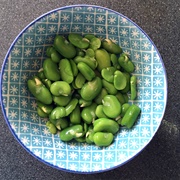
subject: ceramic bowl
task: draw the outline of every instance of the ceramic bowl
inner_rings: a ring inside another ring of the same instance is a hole
[[[152,41],[142,29],[128,18],[118,12],[102,7],[90,5],[76,5],[59,8],[51,11],[39,17],[22,30],[10,47],[4,60],[1,75],[1,104],[4,117],[12,133],[17,140],[29,153],[42,162],[60,170],[78,173],[94,173],[106,171],[121,166],[132,159],[142,151],[152,139],[157,131],[160,125],[165,111],[167,99],[167,80],[165,68],[161,57],[157,49]],[[72,32],[82,34],[94,34],[101,38],[108,38],[122,47],[123,51],[129,55],[135,65],[135,69],[134,73],[137,77],[137,89],[138,87],[137,99],[132,102],[141,108],[141,114],[133,128],[129,130],[125,128],[121,128],[116,137],[113,144],[106,148],[102,148],[84,143],[78,143],[73,141],[66,143],[61,141],[57,135],[51,135],[45,125],[45,120],[38,117],[36,108],[37,108],[36,102],[32,95],[28,92],[27,85],[27,80],[39,70],[46,56],[45,53],[46,48],[51,45],[56,34],[66,35]]]

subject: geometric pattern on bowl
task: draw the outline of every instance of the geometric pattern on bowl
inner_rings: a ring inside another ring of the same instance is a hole
[[[140,28],[128,18],[121,14],[106,8],[96,6],[76,5],[78,6],[65,7],[54,10],[40,17],[27,26],[19,35],[12,44],[7,54],[2,68],[1,93],[1,100],[3,112],[8,125],[13,134],[22,146],[31,154],[43,162],[51,166],[62,170],[80,173],[92,173],[105,171],[122,165],[138,154],[149,142],[153,137],[158,129],[165,111],[167,96],[167,82],[165,69],[160,55],[154,44],[141,28]],[[138,96],[136,100],[130,102],[138,105],[141,109],[141,115],[132,129],[121,128],[115,139],[114,143],[108,147],[104,148],[100,148],[94,145],[89,145],[85,143],[70,142],[66,143],[62,142],[57,135],[51,135],[45,125],[45,120],[38,117],[36,109],[37,106],[35,100],[28,91],[26,85],[28,78],[35,74],[40,68],[44,59],[46,58],[45,51],[47,47],[51,45],[56,34],[61,34],[65,35],[72,32],[82,34],[94,34],[101,38],[108,38],[119,44],[125,53],[129,54],[135,65],[135,71],[134,73],[137,77]]]

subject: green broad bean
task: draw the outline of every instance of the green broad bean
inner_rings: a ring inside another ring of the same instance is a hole
[[[110,59],[109,55],[107,51],[103,49],[97,49],[95,52],[95,57],[97,61],[98,64],[97,69],[100,71],[104,68],[110,67],[111,65]]]
[[[121,71],[117,70],[114,72],[114,87],[118,90],[122,90],[126,87],[127,81],[126,80],[126,76],[124,76],[124,75]]]
[[[54,47],[53,46],[49,46],[46,50],[46,53],[47,57],[51,57],[51,54],[56,51]]]
[[[89,46],[89,40],[87,38],[83,38],[80,34],[76,34],[72,33],[68,35],[68,38],[71,43],[76,47],[77,47],[81,49],[87,49]]]
[[[86,142],[86,138],[84,137],[78,137],[80,138],[75,138],[76,141],[81,143]]]
[[[69,59],[74,58],[76,54],[76,50],[74,46],[62,36],[58,35],[57,34],[54,40],[54,48],[64,57]]]
[[[76,56],[79,56],[84,57],[85,55],[85,51],[84,53],[83,49],[76,48]]]
[[[43,71],[43,68],[42,68],[38,71],[37,76],[37,78],[38,76],[41,80],[46,78]]]
[[[118,91],[117,90],[112,83],[107,82],[106,80],[102,79],[102,83],[103,87],[107,90],[108,94],[115,95],[116,95]]]
[[[137,80],[136,76],[132,75],[134,76],[131,76],[130,81],[130,93],[131,91],[130,95],[131,94],[130,98],[131,100],[135,100],[137,95],[136,84],[137,84]]]
[[[93,137],[93,139],[94,143],[98,146],[109,146],[113,141],[113,140],[114,137],[112,133],[100,132],[96,132]]]
[[[52,84],[51,80],[47,79],[42,79],[43,84],[50,90],[51,84]]]
[[[137,106],[133,104],[133,105],[130,106],[127,110],[125,114],[122,119],[121,124],[123,126],[125,126],[130,129],[134,124],[137,119],[138,115],[139,116],[141,109]]]
[[[89,101],[93,100],[101,91],[102,87],[102,82],[100,78],[99,77],[95,77],[93,80],[88,82],[84,84],[80,91],[80,94],[83,99]]]
[[[70,61],[66,59],[62,59],[59,64],[60,74],[62,80],[67,82],[68,84],[72,83],[72,82],[74,79],[74,77],[70,62]]]
[[[104,39],[102,42],[102,47],[110,53],[117,54],[123,53],[122,52],[122,50],[120,46],[116,44],[112,41],[109,39]]]
[[[32,77],[34,78],[28,80],[27,83],[28,88],[32,95],[39,101],[45,104],[51,104],[52,102],[52,96],[50,92],[41,81],[37,76]]]
[[[73,124],[80,124],[81,122],[81,118],[80,107],[77,105],[74,110],[70,113],[70,122]]]
[[[53,81],[57,81],[60,80],[60,72],[59,72],[57,64],[53,62],[50,58],[48,58],[44,60],[43,65],[43,71],[46,78]]]
[[[44,118],[48,117],[48,114],[43,111],[40,107],[37,107],[37,113],[40,117]]]
[[[86,107],[91,105],[92,103],[92,101],[87,101],[81,98],[80,97],[79,102],[80,107]]]
[[[75,138],[78,138],[83,136],[84,135],[84,131],[82,125],[73,125],[71,126],[66,128],[61,131],[59,136],[62,141],[69,141]]]
[[[119,64],[126,72],[131,73],[134,71],[134,65],[130,59],[129,59],[128,55],[127,55],[125,53],[121,54],[121,55],[118,59]]]
[[[95,53],[93,49],[89,48],[86,50],[86,56],[93,57],[91,58],[95,57]]]
[[[96,109],[95,113],[98,118],[108,118],[103,111],[103,105],[98,105],[96,108]]]
[[[61,96],[59,95],[67,96],[71,94],[71,88],[69,84],[67,82],[63,81],[57,81],[53,83],[52,84],[50,88],[51,93],[55,96]]]
[[[79,62],[83,62],[87,64],[91,69],[95,70],[95,69],[97,65],[96,59],[92,57],[86,56],[82,57],[80,56],[76,56],[74,59],[74,61],[77,65]]]
[[[130,106],[130,104],[126,103],[124,103],[121,108],[121,116],[123,117],[129,108]]]
[[[76,78],[75,79],[74,84],[77,89],[78,89],[82,88],[86,81],[85,77],[79,72]]]
[[[86,133],[88,130],[88,124],[86,123],[84,123],[84,132]]]
[[[93,131],[96,132],[108,132],[114,134],[118,132],[119,130],[119,124],[115,121],[111,119],[105,118],[100,118],[96,120],[95,120],[93,125],[94,125]]]
[[[65,96],[61,95],[59,96],[53,96],[53,100],[56,105],[61,106],[66,106],[70,101],[72,97],[69,95],[70,96]]]
[[[70,115],[72,112],[76,107],[78,103],[78,99],[77,98],[73,98],[65,107],[66,112],[66,116]]]
[[[61,130],[67,128],[69,126],[69,122],[67,118],[59,118],[61,119],[57,119],[55,123],[56,128],[59,130]]]
[[[86,133],[86,143],[91,144],[94,142],[93,139],[94,133],[93,128],[94,127],[90,125],[87,132]]]
[[[106,89],[104,88],[103,87],[101,91],[95,99],[94,101],[99,105],[100,104],[102,104],[102,100],[108,93]]]
[[[126,104],[126,102],[122,93],[119,92],[115,95],[116,97],[119,101],[122,106],[125,102]]]
[[[75,78],[78,74],[78,69],[76,64],[71,58],[70,62],[73,75]]]
[[[90,42],[90,48],[94,50],[94,51],[100,48],[101,46],[101,40],[99,38],[95,37],[91,39]]]
[[[129,92],[130,88],[130,74],[126,72],[123,72],[123,73],[126,78],[126,83],[127,81],[126,86],[123,90],[121,90],[122,93],[126,93]]]
[[[88,34],[84,36],[85,38],[91,41],[91,39],[96,37],[96,36],[92,34]]]
[[[120,65],[119,65],[117,56],[114,54],[110,54],[110,59],[113,66],[114,67],[117,69],[120,69]]]
[[[66,111],[64,107],[58,107],[54,108],[51,112],[50,117],[50,119],[55,120],[53,119],[58,119],[62,118],[66,116]]]
[[[56,63],[59,63],[62,58],[60,54],[59,54],[56,50],[52,52],[50,58],[51,56],[51,60]]]
[[[53,105],[52,104],[48,105],[43,103],[39,101],[37,101],[37,105],[44,113],[49,114],[50,114],[53,109]]]
[[[83,110],[81,112],[81,116],[84,122],[88,124],[90,124],[95,120],[96,116],[95,112],[97,105],[96,103],[92,103],[90,106],[83,108]]]
[[[46,124],[46,126],[51,134],[56,134],[57,132],[57,130],[54,124],[49,121],[47,121]]]
[[[77,65],[77,67],[78,69],[85,78],[86,79],[89,81],[90,81],[95,77],[95,73],[94,72],[87,64],[83,62],[79,62]]]
[[[116,96],[112,95],[107,95],[103,98],[102,102],[103,106],[103,111],[107,117],[112,118],[116,118],[119,114],[120,116],[121,110],[121,105]]]
[[[114,74],[116,70],[116,68],[114,67],[108,67],[103,69],[102,68],[101,74],[104,79],[109,82],[112,83],[114,82]]]

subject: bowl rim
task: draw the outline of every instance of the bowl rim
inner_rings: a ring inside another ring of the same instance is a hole
[[[75,4],[77,5],[72,5],[64,6],[57,8],[51,10],[43,14],[36,18],[23,28],[16,37],[11,44],[6,54],[1,68],[0,79],[0,88],[1,86],[0,93],[0,103],[3,115],[6,122],[10,130],[14,137],[25,150],[31,155],[37,159],[41,162],[51,167],[67,172],[78,174],[91,174],[100,173],[112,170],[122,166],[127,163],[133,159],[143,151],[154,137],[158,130],[162,122],[167,107],[168,89],[168,85],[166,69],[162,58],[157,48],[154,43],[151,39],[142,28],[129,18],[121,13],[106,7],[96,5],[86,4]],[[22,143],[15,132],[12,128],[8,119],[6,115],[6,113],[2,99],[3,99],[2,94],[2,88],[3,76],[5,68],[5,66],[8,60],[8,57],[12,49],[17,41],[22,35],[30,26],[34,24],[42,18],[54,12],[67,9],[70,8],[74,8],[77,7],[90,7],[103,9],[113,13],[126,19],[130,22],[136,27],[146,36],[153,46],[158,55],[164,71],[164,75],[165,79],[164,84],[165,82],[166,89],[164,89],[164,95],[165,99],[164,110],[162,113],[162,117],[160,122],[156,129],[156,130],[153,135],[143,147],[136,151],[136,154],[124,162],[120,164],[106,169],[95,171],[90,171],[86,172],[80,171],[70,170],[65,168],[59,167],[48,162],[34,154],[33,152]]]

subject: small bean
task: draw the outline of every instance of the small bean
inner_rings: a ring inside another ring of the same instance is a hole
[[[87,64],[83,62],[79,62],[77,66],[78,69],[85,78],[86,79],[89,81],[90,81],[95,77],[95,73],[94,72]]]
[[[125,72],[123,72],[123,73],[126,78],[126,83],[127,81],[126,86],[123,90],[121,90],[122,93],[126,93],[129,92],[130,88],[130,74]]]
[[[67,118],[59,118],[61,119],[57,119],[55,123],[56,128],[59,130],[61,130],[67,128],[69,126],[69,122]]]
[[[131,96],[131,100],[135,100],[136,96],[137,96],[137,92],[136,88],[137,80],[136,76],[133,75],[130,79],[130,86]]]
[[[74,58],[76,54],[76,50],[74,46],[66,40],[63,36],[57,35],[56,36],[54,40],[54,47],[60,54],[66,58],[70,58],[68,59]]]
[[[59,64],[60,73],[61,77],[62,80],[67,82],[68,84],[72,83],[72,82],[74,79],[74,77],[71,66],[70,61],[66,59],[62,59]]]
[[[59,96],[53,96],[53,100],[56,105],[61,106],[66,106],[70,101],[72,97],[69,95],[70,96],[65,96],[61,95]]]
[[[127,94],[122,94],[124,98],[126,104],[127,102],[128,104],[129,98]]]
[[[129,59],[128,55],[127,55],[123,53],[118,59],[119,64],[126,72],[131,73],[134,71],[134,65],[130,59]]]
[[[68,35],[68,38],[71,43],[76,47],[80,48],[81,49],[85,49],[89,47],[89,40],[87,38],[83,38],[80,34],[76,34],[72,33]]]
[[[95,56],[98,63],[97,69],[100,71],[104,68],[112,66],[111,65],[110,58],[108,52],[106,50],[102,49],[97,49],[95,52]]]
[[[103,105],[98,105],[96,108],[96,109],[95,113],[98,118],[108,118],[103,111]]]
[[[84,84],[80,91],[81,97],[85,100],[90,101],[94,99],[100,92],[102,88],[102,82],[100,78],[99,77],[95,77],[93,80],[88,82]]]
[[[127,110],[123,118],[122,119],[121,124],[122,126],[126,126],[127,128],[131,128],[137,119],[138,115],[139,116],[141,109],[137,106],[133,104],[133,105],[130,106]]]
[[[92,103],[90,106],[83,108],[82,113],[81,111],[81,116],[84,122],[88,124],[90,124],[95,120],[96,116],[95,112],[97,105],[96,103]]]
[[[95,57],[95,53],[93,49],[89,48],[86,50],[86,56],[93,57],[91,58]]]
[[[79,72],[74,82],[76,88],[78,89],[82,88],[85,83],[86,80],[84,76],[80,73]]]
[[[54,120],[55,119],[59,119],[66,116],[66,111],[64,107],[58,107],[54,108],[51,112],[50,117],[50,119]]]
[[[126,78],[122,72],[118,70],[117,69],[114,73],[114,87],[118,90],[123,90],[125,88],[127,83]]]
[[[73,74],[74,77],[76,77],[78,73],[78,69],[76,63],[72,60],[70,60],[71,67]]]
[[[37,112],[40,117],[44,118],[48,117],[48,114],[43,111],[40,107],[37,107]]]
[[[129,108],[130,106],[130,104],[126,103],[125,102],[122,106],[121,111],[121,116],[123,117]]]
[[[44,113],[49,114],[50,114],[53,109],[53,105],[48,105],[43,103],[39,101],[37,101],[37,105]]]
[[[94,121],[94,129],[93,127],[94,132],[109,132],[113,134],[117,133],[119,129],[119,126],[117,122],[113,120],[106,118],[101,118]]]
[[[70,113],[70,122],[73,124],[80,124],[81,122],[81,118],[80,107],[78,106],[76,106],[74,110]]]
[[[83,57],[79,56],[76,56],[74,59],[74,61],[76,64],[80,62],[83,62],[87,64],[91,69],[95,70],[95,69],[97,65],[96,59],[88,56]]]
[[[47,127],[51,134],[56,134],[57,132],[57,130],[54,124],[49,121],[46,122],[46,127]]]
[[[114,54],[110,54],[110,59],[112,64],[116,69],[120,69],[120,65],[119,65],[117,56]]]
[[[112,142],[114,137],[112,133],[102,132],[96,132],[93,137],[93,139],[94,143],[98,146],[109,146]]]
[[[91,41],[91,39],[96,37],[96,36],[92,34],[88,34],[84,36],[86,38]]]
[[[60,132],[60,139],[63,141],[69,141],[75,138],[78,138],[83,136],[84,134],[83,128],[82,125],[73,125],[64,129]]]
[[[107,81],[111,83],[115,82],[114,81],[114,74],[116,70],[116,68],[114,67],[109,67],[102,69],[101,72],[102,77]]]
[[[120,116],[121,110],[121,105],[117,98],[115,97],[117,96],[111,95],[107,95],[103,98],[102,102],[103,106],[103,111],[107,117],[108,116],[110,118],[116,118],[119,114]]]
[[[67,82],[63,81],[57,81],[53,83],[52,84],[50,88],[51,93],[55,96],[61,96],[59,95],[67,96],[71,94],[71,88],[69,84]]]
[[[95,37],[91,39],[90,42],[90,48],[94,50],[94,51],[100,48],[101,46],[101,40],[99,38]]]
[[[52,52],[50,58],[51,56],[51,60],[56,63],[59,63],[62,58],[59,53],[58,53],[56,50]]]
[[[43,84],[48,88],[49,91],[52,83],[51,80],[47,79],[42,79]]]
[[[78,104],[78,99],[74,98],[65,106],[66,114],[66,116],[70,115],[74,109],[75,109],[77,104]]]
[[[45,104],[51,104],[52,102],[52,96],[50,92],[44,85],[37,76],[35,76],[31,79],[29,79],[27,83],[28,87],[29,90],[36,99]]]
[[[44,60],[43,65],[43,70],[45,71],[43,71],[46,78],[53,81],[57,81],[60,80],[60,72],[59,72],[57,64],[53,62],[50,58],[48,58]]]
[[[51,54],[56,51],[54,47],[53,46],[49,46],[46,50],[46,55],[49,57],[51,57]]]
[[[43,71],[43,68],[42,68],[38,71],[37,76],[37,78],[38,76],[41,80],[46,78]]]
[[[102,84],[105,89],[106,89],[109,94],[113,95],[117,94],[118,91],[117,90],[112,83],[107,82],[106,80],[102,79]]]
[[[105,39],[104,41],[103,39],[102,46],[102,47],[108,51],[109,52],[114,54],[118,54],[122,53],[122,50],[120,46],[116,44],[112,41],[109,39]]]
[[[92,101],[87,101],[81,98],[80,97],[79,102],[80,107],[86,107],[91,105],[92,103]]]

